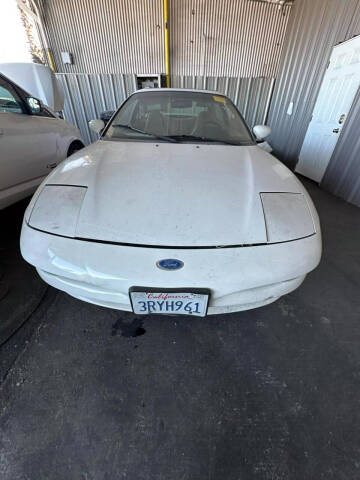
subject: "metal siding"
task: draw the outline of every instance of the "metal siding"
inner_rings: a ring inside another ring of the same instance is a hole
[[[97,140],[97,135],[89,129],[88,121],[94,118],[98,118],[103,111],[114,110],[132,93],[136,90],[135,74],[60,74],[56,74],[65,92],[64,118],[79,127],[83,138],[87,144]],[[172,76],[172,83],[174,87],[181,88],[211,89],[228,95],[233,101],[243,115],[249,126],[264,123],[267,113],[269,102],[274,83],[274,78],[245,78],[185,76]]]
[[[344,41],[359,33],[360,23],[358,19],[360,11],[360,0],[354,0],[339,1],[335,0],[297,0],[292,8],[285,40],[280,69],[269,114],[269,123],[273,131],[270,140],[277,156],[290,166],[294,167],[297,161],[306,132],[333,46],[340,42]],[[290,101],[295,102],[292,116],[286,114]]]
[[[346,38],[349,39],[359,34],[360,32],[360,2],[358,2],[357,6],[356,4],[355,10],[350,22],[348,29],[346,33]]]
[[[172,74],[179,75],[249,77],[276,77],[281,51],[291,7],[287,5],[281,9],[275,4],[245,0],[171,0],[170,6],[171,63]],[[37,0],[41,3],[50,44],[58,71],[66,73],[163,73],[165,69],[164,58],[163,0]],[[73,54],[74,65],[63,65],[61,58],[61,51],[68,51]]]
[[[42,8],[50,43],[58,71],[73,73],[158,73],[164,71],[163,29],[162,28],[163,4],[162,0],[53,0],[42,0]],[[63,65],[61,58],[61,51],[68,51],[72,53],[74,58],[74,65]]]
[[[335,149],[321,185],[325,189],[341,197],[350,202],[360,206],[360,137],[359,133],[360,117],[360,89],[359,89],[351,110],[345,124],[338,142]]]
[[[57,79],[60,81],[65,93],[64,118],[71,123],[75,124],[80,130],[84,141],[88,144],[98,139],[97,133],[90,130],[88,123],[90,119],[99,118],[103,111],[117,109],[120,104],[132,93],[136,90],[134,75],[110,74],[56,74]]]
[[[262,2],[256,2],[245,0],[177,0],[171,2],[170,28],[172,53],[172,73],[180,75],[261,77],[259,76],[272,77],[276,76],[285,33],[291,6],[287,5],[280,9],[278,5]]]

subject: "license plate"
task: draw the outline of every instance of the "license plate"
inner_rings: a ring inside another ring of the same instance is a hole
[[[139,289],[142,287],[132,287],[129,292],[132,307],[135,314],[145,314],[185,315],[198,316],[202,317],[206,316],[209,299],[209,291],[202,289],[188,291],[184,290],[172,291],[164,291],[149,289]]]

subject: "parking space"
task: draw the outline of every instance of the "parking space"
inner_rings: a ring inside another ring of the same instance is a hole
[[[153,316],[141,317],[84,303],[44,285],[37,277],[34,270],[19,257],[18,233],[23,204],[13,207],[6,238],[1,240],[1,271],[8,274],[8,298],[13,304],[5,307],[17,313],[18,304],[25,305],[29,321],[6,342],[0,352],[2,370],[0,432],[0,477],[5,480],[42,479],[52,480],[69,479],[206,479],[358,479],[360,466],[359,399],[360,329],[359,274],[359,209],[321,190],[311,181],[304,182],[316,205],[321,219],[324,239],[324,254],[320,265],[298,290],[266,307],[238,313],[200,318],[188,318]],[[8,209],[0,213],[6,217]]]

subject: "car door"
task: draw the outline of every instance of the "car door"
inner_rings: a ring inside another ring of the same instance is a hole
[[[25,100],[11,83],[0,76],[0,198],[6,196],[6,191],[15,188],[17,192],[24,190],[33,185],[39,184],[42,178],[48,174],[51,167],[55,166],[58,160],[56,127],[48,116],[42,116],[32,115],[30,110],[27,106]]]

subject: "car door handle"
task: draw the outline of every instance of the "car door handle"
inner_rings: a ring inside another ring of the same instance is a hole
[[[55,163],[49,164],[47,165],[46,168],[51,169],[55,168],[57,165],[57,163],[53,162]]]
[[[334,130],[333,128],[333,133],[339,133],[340,129],[339,128],[335,128]]]

